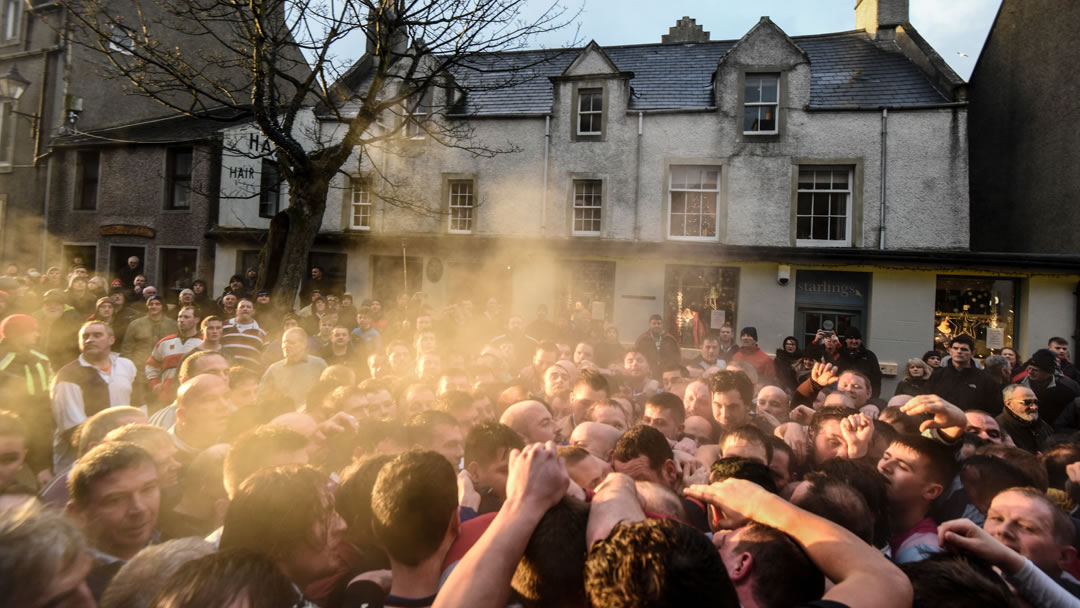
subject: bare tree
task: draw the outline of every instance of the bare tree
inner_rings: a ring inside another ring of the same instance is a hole
[[[258,289],[269,289],[278,304],[291,304],[307,269],[306,260],[321,226],[331,183],[354,152],[365,158],[370,147],[384,145],[417,129],[440,143],[483,155],[503,152],[473,141],[467,120],[448,118],[471,91],[504,87],[541,75],[537,65],[504,65],[493,52],[526,48],[536,35],[564,27],[576,16],[559,4],[546,4],[530,18],[524,0],[134,0],[62,0],[75,18],[74,40],[106,55],[113,77],[179,114],[233,121],[250,117],[273,146],[278,172],[288,186],[290,205],[273,216],[258,262]],[[325,130],[304,122],[302,113],[312,109],[339,128]],[[389,195],[389,203],[410,207],[409,200]],[[349,49],[366,48],[358,62]]]

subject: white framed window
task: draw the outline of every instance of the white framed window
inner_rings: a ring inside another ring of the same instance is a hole
[[[6,43],[20,40],[22,20],[22,12],[24,0],[1,0],[2,4],[2,29],[0,33],[1,38],[0,42]]]
[[[473,214],[475,203],[475,189],[473,180],[450,180],[448,184],[449,194],[449,224],[448,229],[450,233],[471,233],[473,226]]]
[[[744,113],[743,130],[744,134],[774,134],[778,132],[778,107],[780,80],[779,74],[746,74],[744,84]]]
[[[353,177],[351,185],[351,199],[350,229],[370,231],[372,227],[373,203],[369,179],[358,177]]]
[[[848,166],[800,166],[796,204],[796,246],[843,247],[851,245],[852,216],[852,195],[853,169]]]
[[[603,128],[603,90],[598,87],[578,90],[578,98],[577,135],[601,135]]]
[[[716,241],[719,228],[720,167],[704,165],[672,165],[670,169],[669,194],[669,225],[668,238],[675,240]]]
[[[598,236],[601,232],[602,200],[602,180],[584,179],[574,180],[573,219],[572,234],[576,236]]]
[[[433,87],[429,87],[423,93],[418,100],[407,103],[405,110],[405,133],[406,137],[419,139],[425,137],[425,131],[424,124],[428,121],[432,105],[433,91]]]

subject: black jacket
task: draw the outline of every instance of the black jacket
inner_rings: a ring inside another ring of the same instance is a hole
[[[1003,406],[1002,397],[997,384],[987,373],[973,366],[959,370],[951,363],[935,369],[925,390],[925,394],[935,394],[965,411],[976,409],[982,410],[994,415],[1001,413]]]
[[[1059,416],[1072,401],[1080,396],[1080,385],[1065,376],[1054,376],[1052,382],[1048,382],[1042,386],[1038,385],[1028,377],[1020,382],[1031,389],[1039,400],[1039,408],[1040,418],[1053,425]]]
[[[995,418],[1002,430],[1008,433],[1013,440],[1016,446],[1032,454],[1038,452],[1053,433],[1053,429],[1041,417],[1032,422],[1028,422],[1019,418],[1006,408]]]

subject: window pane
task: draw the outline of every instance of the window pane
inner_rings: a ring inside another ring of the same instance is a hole
[[[761,77],[761,101],[771,103],[775,103],[777,100],[778,88],[778,78],[774,76]]]
[[[831,200],[830,207],[830,211],[831,215],[846,215],[846,204],[847,194],[836,193],[829,196]]]
[[[799,193],[797,199],[797,215],[808,215],[812,214],[812,208],[813,194],[807,193]]]
[[[743,128],[744,132],[751,132],[759,130],[758,123],[758,112],[759,108],[755,106],[750,107],[746,107],[744,111],[744,123]]]
[[[829,238],[833,240],[843,240],[845,236],[846,222],[846,218],[842,217],[830,218],[830,231]]]
[[[707,214],[702,216],[701,223],[701,232],[702,236],[712,237],[716,237],[716,218],[715,214]]]
[[[848,188],[848,183],[849,171],[834,171],[832,174],[832,185],[833,189],[843,190]]]
[[[685,213],[686,201],[685,202],[686,193],[682,192],[672,192],[671,195],[672,198],[671,203],[671,211],[673,214],[678,213]]]
[[[820,215],[828,215],[829,212],[828,207],[828,195],[816,194],[818,195],[811,195],[813,199],[813,214],[817,216]]]
[[[673,213],[671,216],[671,226],[670,228],[672,236],[686,236],[685,227],[685,214],[677,213]]]
[[[810,224],[811,218],[807,217],[798,217],[796,223],[796,239],[811,239],[810,228]]]
[[[177,150],[174,156],[174,172],[176,176],[181,177],[191,176],[192,170],[192,159],[193,155],[190,149],[184,150]]]
[[[700,193],[692,193],[687,196],[687,208],[686,210],[688,214],[699,214],[701,211],[701,200]]]
[[[761,101],[761,93],[760,89],[761,83],[761,78],[754,76],[747,76],[745,79],[745,103],[756,103]]]
[[[776,124],[775,119],[776,113],[775,106],[761,106],[759,109],[759,114],[761,117],[759,130],[764,131],[776,131]]]
[[[812,238],[817,239],[828,239],[828,217],[815,217],[812,219],[811,226]]]
[[[719,171],[712,169],[704,169],[702,172],[702,183],[701,185],[702,189],[717,189],[718,185]]]
[[[713,192],[702,193],[702,205],[703,213],[715,216],[717,212],[717,194]]]
[[[183,182],[184,183],[174,183],[172,195],[173,205],[174,208],[189,208],[189,203],[188,199],[190,192],[187,183]]]

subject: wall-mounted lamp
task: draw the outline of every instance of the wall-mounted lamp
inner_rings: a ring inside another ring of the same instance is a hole
[[[39,114],[24,113],[13,108],[31,83],[19,73],[16,66],[12,65],[11,69],[7,73],[0,76],[0,101],[8,101],[12,102],[12,107],[9,111],[13,114],[25,117],[30,119],[32,124],[32,133],[36,139],[38,133],[40,118]]]

